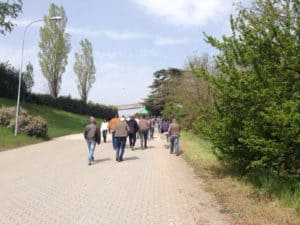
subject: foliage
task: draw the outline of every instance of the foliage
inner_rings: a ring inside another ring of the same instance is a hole
[[[47,131],[47,123],[40,117],[34,117],[30,115],[26,114],[28,113],[22,109],[21,108],[21,113],[19,117],[19,123],[18,127],[20,132],[25,133],[28,135],[38,137],[43,137],[46,135]],[[4,107],[0,108],[0,124],[14,129],[15,125],[15,116],[16,114],[15,107]]]
[[[92,86],[92,85],[95,81],[95,77],[96,69],[94,63],[92,44],[86,39],[82,40],[81,40],[80,44],[82,49],[80,53],[75,53],[75,56],[74,71],[77,75],[78,80],[77,81],[78,85],[77,85],[80,96],[82,101],[87,102],[87,100],[88,94]]]
[[[181,105],[172,103],[170,103],[165,106],[163,111],[162,112],[162,117],[164,118],[173,119],[177,119],[175,120],[180,121],[182,119],[183,115],[183,110]]]
[[[27,92],[31,92],[32,88],[34,84],[33,73],[33,65],[29,62],[26,66],[26,71],[22,73],[24,74],[22,76],[26,86]]]
[[[10,17],[14,19],[18,16],[21,11],[22,13],[22,1],[20,0],[13,0],[10,4],[8,0],[5,4],[5,2],[0,2],[0,34],[6,35],[6,32],[11,32],[14,26],[15,26],[9,18]]]
[[[17,98],[17,94],[19,79],[18,75],[19,71],[7,63],[0,63],[0,96],[10,98],[16,99]],[[21,99],[26,93],[26,86],[24,80],[22,80],[21,87],[21,93],[20,91]]]
[[[206,41],[219,50],[220,54],[216,58],[216,67],[220,73],[217,77],[212,75],[202,68],[193,71],[210,83],[215,99],[215,105],[212,122],[210,126],[211,130],[210,134],[216,148],[221,157],[240,168],[243,172],[259,168],[265,168],[272,169],[282,174],[289,174],[300,175],[300,99],[299,91],[300,87],[299,64],[300,52],[299,29],[300,29],[299,0],[255,0],[251,8],[239,7],[237,18],[231,18],[232,36],[223,36],[221,42],[210,36],[206,36]]]
[[[15,117],[16,113],[15,107],[4,107],[0,108],[0,124],[5,125],[3,126],[8,126],[13,118]]]
[[[83,115],[89,115],[100,118],[104,118],[109,119],[113,117],[117,112],[117,108],[111,107],[113,106],[108,106],[99,104],[89,103],[88,104],[82,101],[77,99],[73,99],[69,96],[61,96],[57,98],[53,98],[51,95],[35,94],[27,94],[25,101],[29,103],[34,103],[40,105],[45,105],[54,108]]]
[[[45,25],[40,30],[40,40],[39,45],[40,49],[39,56],[39,60],[42,72],[47,81],[50,94],[57,99],[59,93],[62,79],[62,75],[65,71],[65,68],[67,64],[67,55],[70,51],[71,48],[69,35],[65,31],[67,22],[67,18],[63,6],[58,6],[52,3],[49,8],[49,14],[44,17],[44,21]],[[59,21],[46,19],[55,16],[59,16],[63,18]]]
[[[48,129],[47,124],[47,122],[40,117],[34,117],[25,113],[24,113],[19,116],[19,122],[18,126],[19,132],[25,133],[30,136],[41,137],[45,137]],[[11,120],[10,125],[9,123],[8,128],[16,129],[15,128],[15,120]]]
[[[169,68],[171,69],[164,69],[157,71],[153,74],[154,78],[154,80],[151,86],[149,87],[152,89],[150,94],[144,102],[145,107],[149,110],[152,115],[160,115],[162,111],[167,103],[170,103],[171,93],[171,89],[173,89],[176,85],[174,84],[178,84],[178,78],[182,75],[182,71],[178,69],[174,68]]]
[[[199,57],[194,56],[189,58],[185,70],[174,69],[164,70],[160,70],[154,73],[154,80],[151,86],[151,93],[145,101],[146,107],[155,115],[161,115],[164,117],[176,117],[178,121],[180,121],[181,126],[187,129],[192,129],[193,121],[195,121],[199,115],[199,111],[213,106],[213,97],[207,81],[193,73],[190,66],[197,67],[203,67],[208,71],[215,74],[215,67],[210,57],[206,54]],[[173,115],[172,110],[179,113],[178,115]],[[180,105],[180,108],[176,107]]]

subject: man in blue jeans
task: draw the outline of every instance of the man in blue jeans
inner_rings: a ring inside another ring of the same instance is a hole
[[[140,140],[141,144],[141,148],[143,149],[147,148],[147,140],[148,136],[149,126],[148,120],[146,120],[144,114],[140,120],[139,121],[139,125],[138,123],[139,128]]]
[[[120,122],[120,120],[117,114],[116,114],[114,118],[111,119],[109,123],[109,127],[108,129],[109,131],[112,135],[112,141],[113,149],[116,150],[117,148],[117,144],[115,136],[115,128],[116,124]]]
[[[88,165],[91,165],[94,161],[94,152],[96,144],[96,143],[100,144],[101,138],[100,130],[98,126],[97,128],[96,121],[96,120],[94,117],[90,117],[89,120],[88,124],[85,128],[84,133],[84,137],[87,143],[89,152],[88,155]]]
[[[179,140],[180,128],[178,124],[177,124],[175,119],[173,119],[171,124],[170,125],[168,130],[168,134],[170,138],[170,144],[171,142],[170,150],[170,154],[173,154],[174,151],[174,149],[177,157],[179,154]]]
[[[122,117],[119,122],[115,125],[115,129],[116,147],[116,161],[120,162],[123,161],[123,157],[125,149],[127,136],[129,131],[129,127],[124,118]]]

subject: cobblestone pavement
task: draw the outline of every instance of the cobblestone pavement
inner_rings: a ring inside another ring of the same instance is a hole
[[[87,166],[87,147],[81,135],[72,135],[50,141],[0,153],[0,225],[96,225],[100,224],[115,225],[227,225],[225,216],[219,213],[218,206],[210,196],[201,189],[201,182],[181,157],[171,156],[163,146],[163,141],[158,137],[149,142],[149,148],[145,150],[138,149],[133,151],[127,148],[124,157],[124,161],[120,163],[115,161],[115,156],[110,143],[102,144],[97,147],[95,154],[95,165]]]

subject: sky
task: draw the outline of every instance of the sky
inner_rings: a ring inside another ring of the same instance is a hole
[[[67,26],[67,32],[71,37],[71,51],[68,55],[68,64],[63,75],[61,89],[59,95],[69,95],[75,98],[80,98],[76,82],[77,78],[73,70],[74,60],[74,54],[80,50],[80,40],[86,38],[93,44],[93,52],[96,69],[96,78],[88,97],[89,101],[111,105],[128,104],[140,102],[148,95],[150,90],[148,86],[153,82],[153,73],[158,70],[172,67],[183,68],[188,57],[208,53],[212,55],[217,51],[204,41],[203,32],[219,38],[223,35],[230,33],[229,17],[234,11],[233,0],[105,0],[87,0],[83,1],[67,0],[23,0],[23,11],[15,21],[17,25],[12,32],[0,37],[0,62],[8,62],[16,68],[20,68],[22,39],[25,26],[33,21],[42,19],[44,15],[48,14],[49,4],[54,3],[64,7],[68,19]],[[46,81],[41,72],[38,58],[39,28],[44,25],[42,21],[31,25],[26,33],[24,53],[24,64],[31,62],[34,68],[34,82],[33,93],[48,93]]]

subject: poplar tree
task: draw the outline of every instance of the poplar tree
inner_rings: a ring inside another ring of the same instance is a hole
[[[22,76],[25,83],[26,84],[26,88],[28,92],[31,92],[32,88],[34,84],[33,73],[33,66],[30,62],[26,65],[26,69]]]
[[[92,86],[92,85],[95,81],[95,77],[96,69],[94,63],[92,44],[86,39],[80,41],[81,49],[80,53],[75,53],[75,62],[73,67],[74,71],[77,75],[77,85],[80,96],[82,101],[87,102],[88,94]]]
[[[71,48],[69,35],[65,31],[67,22],[67,18],[63,6],[58,6],[52,3],[49,8],[49,14],[44,16],[44,21],[45,25],[40,30],[40,40],[39,44],[40,50],[38,55],[39,57],[39,61],[43,75],[46,78],[50,94],[55,98],[57,98],[60,90],[62,79],[62,75],[65,71],[66,66],[67,64],[68,54]],[[59,16],[63,18],[60,20],[50,20],[46,18],[56,17],[54,16]]]

